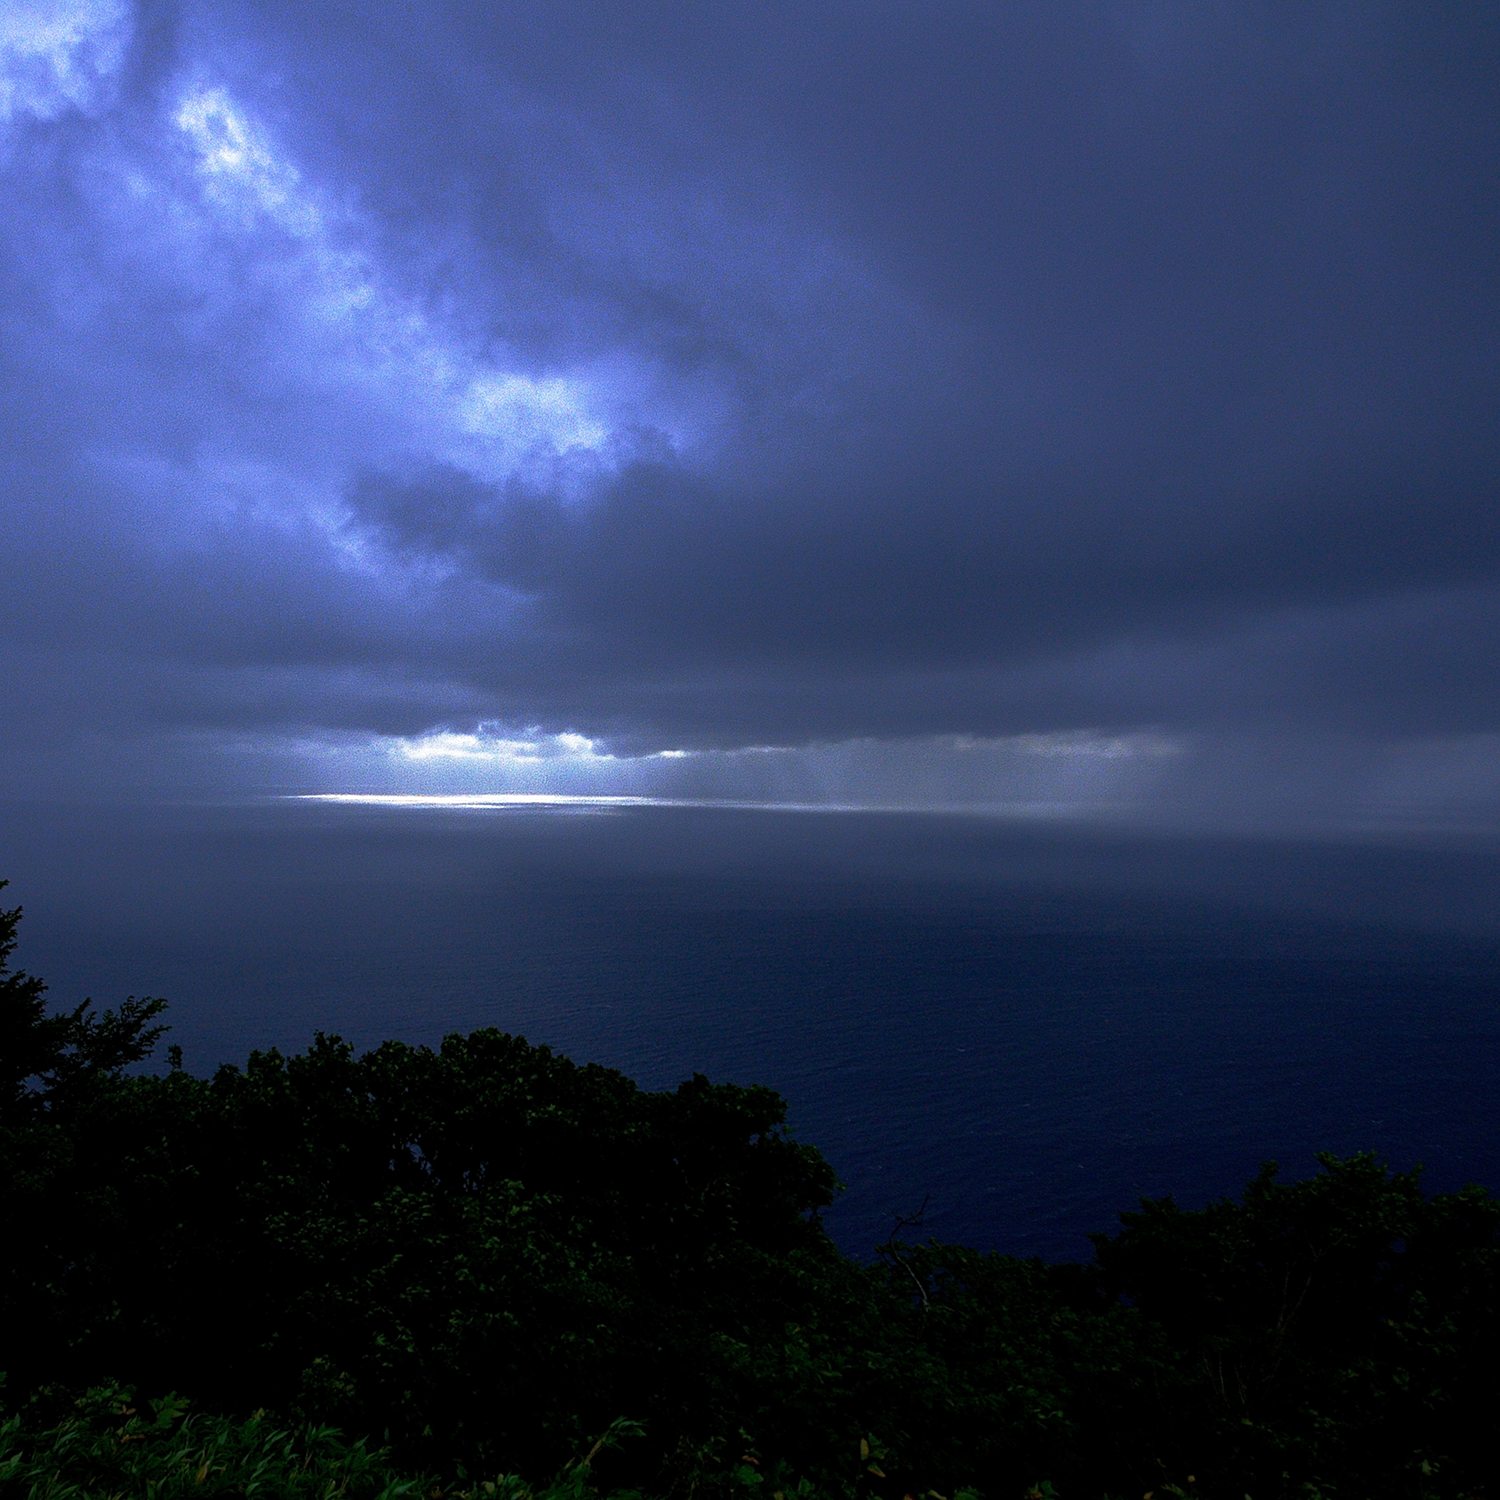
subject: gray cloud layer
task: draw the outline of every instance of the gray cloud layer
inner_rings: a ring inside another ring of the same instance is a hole
[[[0,389],[0,578],[13,780],[43,743],[81,775],[105,746],[219,742],[216,776],[257,743],[503,725],[582,733],[622,752],[964,736],[1153,731],[1195,742],[1363,746],[1430,777],[1500,730],[1494,684],[1500,635],[1496,399],[1500,24],[1481,7],[937,6],[572,6],[115,5],[109,0],[44,0],[0,35]],[[1432,763],[1403,745],[1470,745]],[[47,15],[79,42],[43,48]]]

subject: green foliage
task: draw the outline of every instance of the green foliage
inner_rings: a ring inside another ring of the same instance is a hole
[[[1434,1197],[1371,1158],[1325,1159],[1317,1178],[1283,1185],[1269,1168],[1239,1198],[1187,1213],[1168,1200],[1146,1204],[1097,1242],[1093,1266],[1046,1266],[939,1244],[889,1243],[869,1265],[839,1255],[818,1222],[837,1185],[823,1159],[788,1136],[776,1094],[694,1079],[660,1094],[493,1030],[448,1038],[436,1049],[390,1042],[362,1056],[333,1036],[292,1057],[267,1051],[209,1077],[131,1070],[157,1039],[160,1001],[47,1015],[40,982],[8,969],[18,913],[0,913],[0,1272],[0,1362],[27,1414],[4,1427],[0,1494],[178,1493],[192,1452],[217,1452],[222,1494],[399,1494],[423,1471],[462,1493],[528,1500],[530,1478],[557,1474],[549,1497],[632,1487],[662,1496],[869,1500],[915,1496],[1250,1496],[1459,1498],[1494,1491],[1493,1413],[1500,1403],[1500,1203],[1479,1189]],[[200,1411],[277,1413],[242,1421],[187,1415],[181,1405],[59,1407],[57,1394],[116,1380],[148,1393],[184,1390]],[[644,1435],[618,1447],[621,1416],[643,1423]],[[335,1439],[334,1430],[366,1434],[382,1451]],[[160,1456],[158,1468],[131,1470],[137,1449]]]
[[[103,1500],[108,1497],[149,1496],[156,1500],[246,1500],[258,1495],[272,1500],[392,1500],[405,1496],[431,1500],[590,1500],[599,1493],[592,1470],[599,1454],[640,1433],[630,1423],[615,1423],[582,1458],[568,1464],[551,1483],[533,1488],[514,1474],[450,1486],[435,1478],[399,1471],[386,1452],[344,1439],[332,1426],[280,1425],[260,1411],[245,1419],[198,1415],[173,1394],[138,1406],[128,1391],[104,1386],[85,1392],[60,1418],[38,1425],[19,1413],[0,1421],[0,1496],[40,1500]],[[632,1492],[613,1491],[613,1500],[638,1500]]]

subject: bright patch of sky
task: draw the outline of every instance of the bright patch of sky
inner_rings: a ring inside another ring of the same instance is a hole
[[[6,0],[0,7],[0,124],[23,118],[51,120],[70,110],[93,112],[109,100],[113,78],[121,66],[130,35],[131,19],[125,0]]]
[[[515,762],[534,762],[564,757],[583,760],[602,759],[591,738],[570,732],[549,735],[535,729],[520,737],[510,737],[482,730],[477,733],[439,731],[416,737],[396,739],[391,746],[391,753],[398,758],[414,762],[438,762],[483,763],[499,770]]]
[[[508,363],[504,351],[475,350],[459,328],[442,326],[396,278],[380,274],[364,245],[373,237],[356,212],[309,183],[252,117],[221,87],[197,84],[185,91],[173,120],[193,149],[201,198],[221,229],[256,241],[263,263],[290,271],[289,298],[325,363],[319,375],[341,374],[352,387],[362,390],[415,439],[423,439],[434,457],[463,465],[483,478],[502,478],[528,464],[603,446],[610,435],[587,375],[526,372]]]
[[[360,474],[392,467],[453,466],[491,484],[522,476],[578,500],[648,437],[654,449],[686,440],[687,426],[664,407],[650,373],[625,349],[602,354],[586,368],[539,367],[492,334],[493,315],[419,253],[387,238],[348,185],[317,174],[259,111],[213,74],[190,63],[163,108],[123,98],[115,86],[131,37],[125,0],[0,0],[0,170],[71,174],[52,196],[57,222],[37,226],[34,261],[49,305],[98,383],[97,408],[120,416],[80,435],[80,454],[116,497],[102,521],[132,554],[201,546],[241,519],[267,531],[312,527],[326,561],[402,590],[441,579],[447,566],[431,559],[395,558],[362,526],[351,526],[346,494]],[[60,155],[47,146],[46,127],[71,110],[98,116]],[[131,287],[128,303],[111,298],[117,287]]]
[[[241,212],[248,227],[260,214],[298,237],[311,238],[324,230],[323,216],[310,194],[302,190],[300,173],[290,164],[277,159],[262,136],[234,106],[223,89],[203,88],[190,91],[183,99],[174,121],[195,145],[208,196],[226,210]]]
[[[466,306],[461,287],[438,284],[388,243],[345,185],[315,179],[266,125],[222,83],[200,72],[183,80],[166,110],[132,119],[114,87],[131,36],[124,0],[0,0],[0,165],[17,172],[72,170],[72,183],[57,192],[58,223],[37,231],[49,302],[105,381],[112,352],[125,346],[109,320],[126,319],[130,344],[155,343],[161,402],[176,440],[159,453],[161,426],[144,418],[158,392],[136,365],[124,378],[132,394],[121,415],[140,410],[143,421],[106,423],[88,450],[91,464],[112,483],[139,476],[139,502],[120,490],[119,519],[128,529],[144,508],[154,517],[143,544],[162,546],[225,507],[274,510],[321,527],[329,553],[373,571],[392,566],[347,519],[346,488],[359,473],[389,465],[448,464],[493,483],[523,474],[577,497],[629,451],[620,426],[678,432],[671,422],[643,421],[629,371],[617,354],[592,370],[535,368],[488,333],[484,309]],[[68,156],[10,154],[31,148],[8,124],[55,122],[70,110],[99,114],[90,133],[74,138]],[[107,288],[134,286],[130,307],[112,305]],[[193,370],[192,400],[169,386]]]

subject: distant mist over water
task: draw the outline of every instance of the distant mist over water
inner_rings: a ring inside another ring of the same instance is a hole
[[[1318,1151],[1376,1150],[1400,1168],[1426,1161],[1434,1187],[1478,1180],[1500,1189],[1500,849],[1490,840],[1287,841],[1197,838],[998,817],[615,804],[424,807],[284,801],[146,809],[0,806],[0,903],[25,905],[17,961],[48,980],[55,1005],[161,993],[190,1068],[201,1072],[265,1046],[299,1049],[321,1028],[368,1047],[388,1037],[435,1044],[445,1033],[494,1025],[665,1088],[699,1070],[717,1080],[768,1083],[786,1096],[794,1132],[826,1152],[848,1187],[827,1222],[845,1248],[864,1252],[925,1201],[928,1232],[1008,1252],[1075,1258],[1141,1196],[1171,1192],[1187,1204],[1238,1189],[1266,1158],[1302,1176]]]

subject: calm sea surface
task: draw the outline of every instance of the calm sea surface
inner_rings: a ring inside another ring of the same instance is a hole
[[[773,1085],[786,1097],[795,1134],[825,1151],[848,1187],[828,1223],[845,1248],[863,1253],[924,1202],[930,1233],[1008,1252],[1074,1259],[1136,1199],[1170,1192],[1187,1205],[1238,1189],[1266,1158],[1304,1176],[1316,1151],[1375,1150],[1399,1167],[1426,1162],[1431,1185],[1500,1184],[1500,854],[1492,843],[1218,841],[1023,824],[995,818],[647,807],[613,811],[467,811],[270,802],[257,805],[93,811],[0,807],[0,901],[25,905],[18,962],[49,981],[55,1004],[161,993],[190,1068],[202,1072],[260,1046],[302,1047],[318,1028],[370,1046],[389,1036],[433,1044],[448,1032],[495,1025],[662,1088],[691,1075]]]

